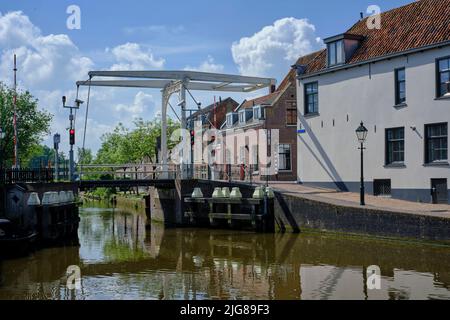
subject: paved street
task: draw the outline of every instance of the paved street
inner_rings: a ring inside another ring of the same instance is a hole
[[[359,193],[343,192],[339,192],[335,190],[309,187],[289,182],[276,182],[269,185],[275,189],[275,190],[284,192],[291,195],[303,197],[303,198],[346,206],[359,207]],[[450,205],[441,204],[439,205],[413,202],[395,199],[380,197],[366,195],[366,203],[368,208],[388,210],[389,211],[435,216],[439,217],[450,218]]]

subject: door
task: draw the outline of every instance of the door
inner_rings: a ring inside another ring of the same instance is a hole
[[[448,194],[447,179],[433,179],[431,180],[432,188],[432,200],[434,204],[447,204],[448,202]]]

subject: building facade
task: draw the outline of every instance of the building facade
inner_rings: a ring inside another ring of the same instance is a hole
[[[228,142],[233,141],[228,148],[233,148],[231,153],[227,150],[225,145],[219,146],[223,164],[233,164],[232,172],[227,174],[233,175],[233,179],[242,180],[263,180],[268,179],[272,181],[296,181],[297,177],[297,139],[296,135],[297,127],[297,102],[295,81],[295,73],[292,69],[277,89],[272,87],[272,92],[268,95],[245,101],[232,112],[228,113],[221,129]],[[268,175],[264,170],[266,164],[261,161],[261,154],[259,130],[278,130],[279,144],[273,146],[269,140],[268,148],[277,153],[276,169]],[[256,142],[249,142],[253,137]],[[226,171],[226,165],[221,168]],[[256,133],[251,136],[250,131]]]
[[[428,203],[450,203],[450,168],[448,154],[448,125],[450,118],[449,82],[450,78],[450,0],[422,0],[381,14],[381,29],[371,29],[367,23],[367,19],[361,20],[345,33],[325,39],[326,49],[313,53],[307,63],[298,63],[295,67],[298,75],[297,90],[299,116],[298,135],[298,183],[355,192],[360,190],[360,150],[355,131],[362,121],[369,132],[365,147],[365,175],[366,193]]]

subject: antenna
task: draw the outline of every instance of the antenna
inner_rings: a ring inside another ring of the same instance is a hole
[[[14,137],[14,168],[17,169],[19,168],[18,153],[18,140],[17,119],[17,63],[16,54],[14,54],[14,88],[13,105],[14,115],[13,115]]]

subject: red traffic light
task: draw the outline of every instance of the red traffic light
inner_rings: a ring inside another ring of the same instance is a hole
[[[193,129],[190,134],[191,136],[191,145],[193,146],[195,143],[195,132]]]
[[[74,145],[75,143],[75,129],[70,129],[69,134],[70,132],[70,145]]]

